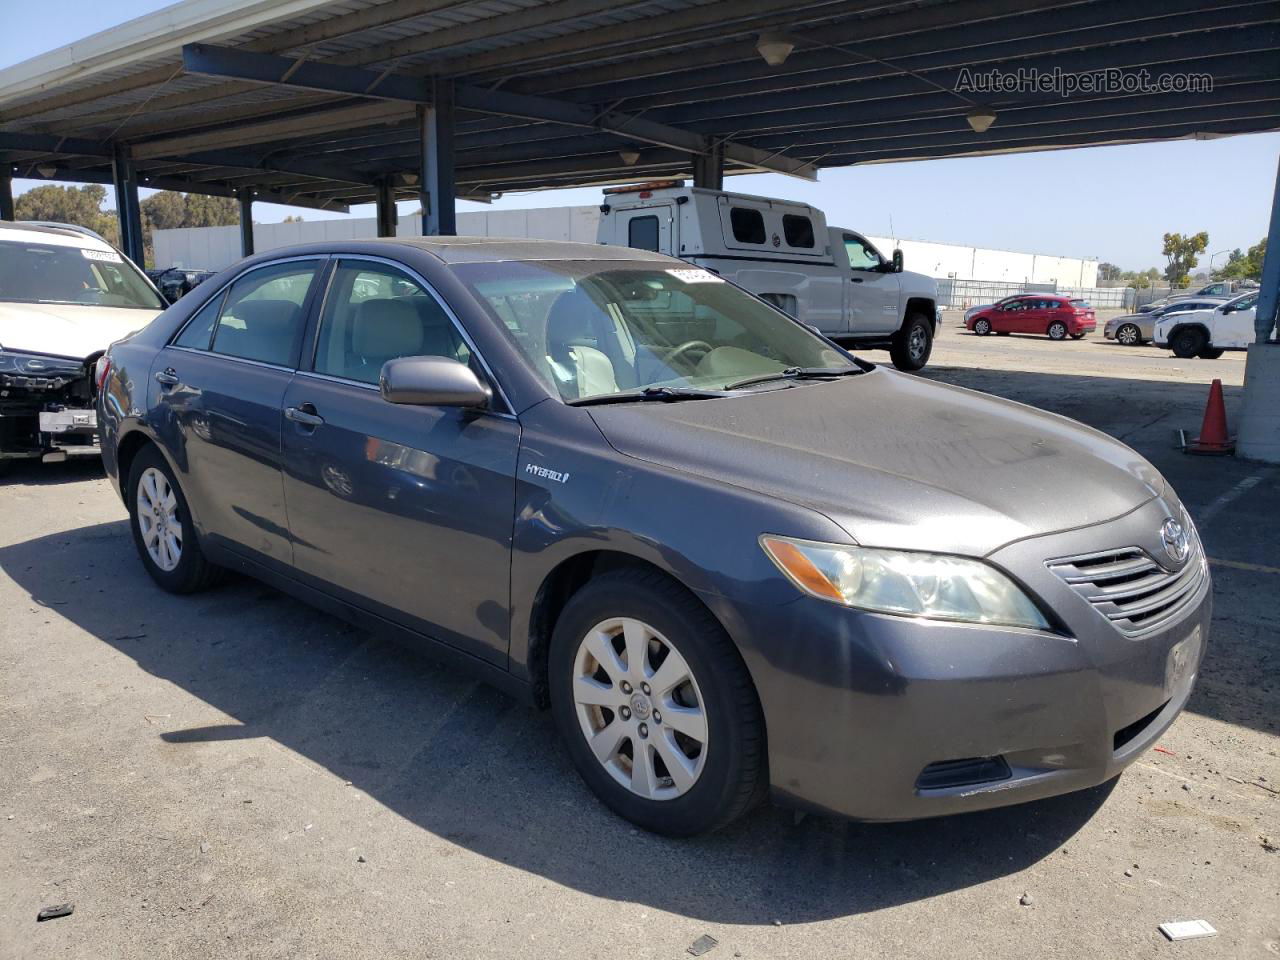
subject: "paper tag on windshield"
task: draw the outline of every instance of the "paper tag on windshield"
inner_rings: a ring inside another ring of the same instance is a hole
[[[120,255],[112,251],[108,251],[86,248],[80,248],[80,251],[85,258],[96,261],[115,263],[123,263],[122,259]]]
[[[684,283],[720,283],[725,282],[722,278],[706,270],[700,269],[669,269],[665,272]]]

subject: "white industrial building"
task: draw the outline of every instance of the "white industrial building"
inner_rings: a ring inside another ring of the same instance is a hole
[[[1009,251],[916,240],[868,236],[886,255],[896,247],[902,249],[908,269],[941,279],[965,279],[1011,284],[1055,284],[1061,288],[1094,288],[1097,282],[1098,260]],[[595,205],[569,207],[461,212],[456,216],[459,235],[526,237],[595,243],[600,210]],[[159,230],[152,235],[157,267],[177,266],[218,270],[241,258],[239,226]],[[376,218],[322,220],[254,225],[254,245],[257,252],[293,244],[376,237]],[[421,217],[405,215],[398,224],[399,236],[420,235]]]

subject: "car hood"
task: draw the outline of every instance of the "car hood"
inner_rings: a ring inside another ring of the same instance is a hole
[[[983,556],[1014,540],[1099,523],[1127,513],[1163,491],[1163,478],[1143,457],[1110,437],[1063,417],[995,397],[878,368],[868,374],[726,399],[602,406],[589,410],[608,442],[621,454],[807,506],[832,518],[860,544]]]
[[[65,357],[83,358],[106,349],[111,343],[144,327],[160,314],[158,310],[125,308],[71,304],[0,303],[0,347],[16,351],[27,351]]]

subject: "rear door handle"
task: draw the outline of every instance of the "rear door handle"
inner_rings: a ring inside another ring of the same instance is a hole
[[[165,386],[173,386],[178,384],[180,380],[174,368],[170,367],[155,374],[155,380],[159,383]]]
[[[853,277],[851,282],[858,283],[863,283],[864,279],[860,277]]]
[[[310,404],[305,404],[301,407],[286,407],[285,416],[289,419],[301,425],[315,427],[324,424],[324,418],[314,412],[315,408]]]

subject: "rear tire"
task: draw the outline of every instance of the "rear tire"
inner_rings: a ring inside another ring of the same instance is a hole
[[[975,321],[973,328],[974,334],[981,336],[989,335],[992,331],[990,321],[984,318],[981,318]]]
[[[1066,325],[1061,321],[1054,321],[1047,327],[1047,335],[1051,340],[1060,341],[1066,338],[1068,331]]]
[[[1116,332],[1116,341],[1125,346],[1136,346],[1141,345],[1143,341],[1140,329],[1136,324],[1128,323],[1121,326]]]
[[[167,462],[155,446],[147,445],[134,457],[127,486],[126,503],[129,511],[131,532],[142,563],[153,580],[163,589],[171,593],[184,594],[202,590],[216,581],[221,570],[209,562],[202,551],[185,497]]]
[[[1195,358],[1208,347],[1208,340],[1204,332],[1200,328],[1190,327],[1178,331],[1170,341],[1170,347],[1175,356],[1182,359],[1190,359]]]
[[[671,836],[688,836],[718,829],[742,815],[762,797],[768,784],[764,720],[755,689],[737,649],[714,616],[687,591],[656,570],[620,569],[592,579],[571,598],[555,625],[548,660],[552,714],[578,773],[597,796],[617,814],[648,830]],[[669,686],[675,676],[687,678]]]
[[[902,327],[893,337],[890,349],[891,359],[897,369],[907,372],[917,371],[925,367],[931,354],[934,336],[932,324],[927,316],[917,313],[909,314]]]

